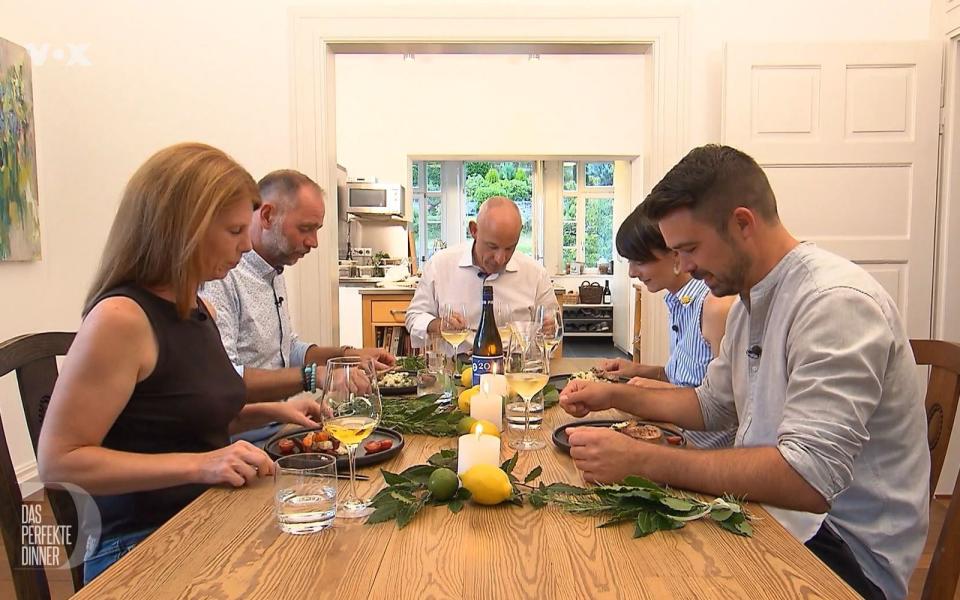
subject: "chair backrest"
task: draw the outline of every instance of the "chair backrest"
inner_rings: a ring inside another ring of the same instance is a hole
[[[917,364],[931,367],[925,400],[928,425],[928,442],[931,456],[930,497],[932,501],[940,477],[951,435],[960,396],[960,345],[950,342],[935,340],[910,340]]]
[[[938,539],[924,585],[922,596],[922,600],[951,600],[955,598],[960,580],[960,477],[958,477],[954,487],[950,503]]]
[[[0,377],[15,371],[28,432],[35,452],[37,447],[42,424],[58,374],[56,358],[66,354],[74,338],[74,333],[51,332],[22,336],[0,343]],[[44,570],[40,568],[21,568],[21,509],[23,499],[0,417],[0,507],[0,529],[18,598],[50,598],[49,586]],[[79,541],[77,510],[69,494],[63,490],[47,489],[46,494],[58,525],[69,527],[70,536],[66,548],[67,556],[72,556]],[[70,570],[75,591],[79,590],[83,584],[82,562]]]

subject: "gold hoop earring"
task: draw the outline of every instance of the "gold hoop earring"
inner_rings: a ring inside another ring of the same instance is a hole
[[[681,274],[681,270],[679,265],[680,264],[675,262],[673,266],[673,274],[675,275],[679,275]]]

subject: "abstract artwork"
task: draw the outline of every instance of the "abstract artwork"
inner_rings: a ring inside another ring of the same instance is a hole
[[[0,261],[20,261],[39,260],[41,255],[37,184],[36,155],[30,57],[27,49],[0,38]]]

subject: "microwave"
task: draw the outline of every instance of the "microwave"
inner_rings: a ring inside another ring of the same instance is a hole
[[[363,215],[396,216],[404,216],[404,187],[398,184],[379,183],[364,181],[348,181],[344,191],[345,197],[341,199],[342,209],[346,214]]]

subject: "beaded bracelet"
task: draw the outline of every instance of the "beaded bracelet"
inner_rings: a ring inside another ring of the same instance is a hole
[[[317,363],[311,363],[303,366],[303,388],[305,392],[316,393],[317,389]]]

